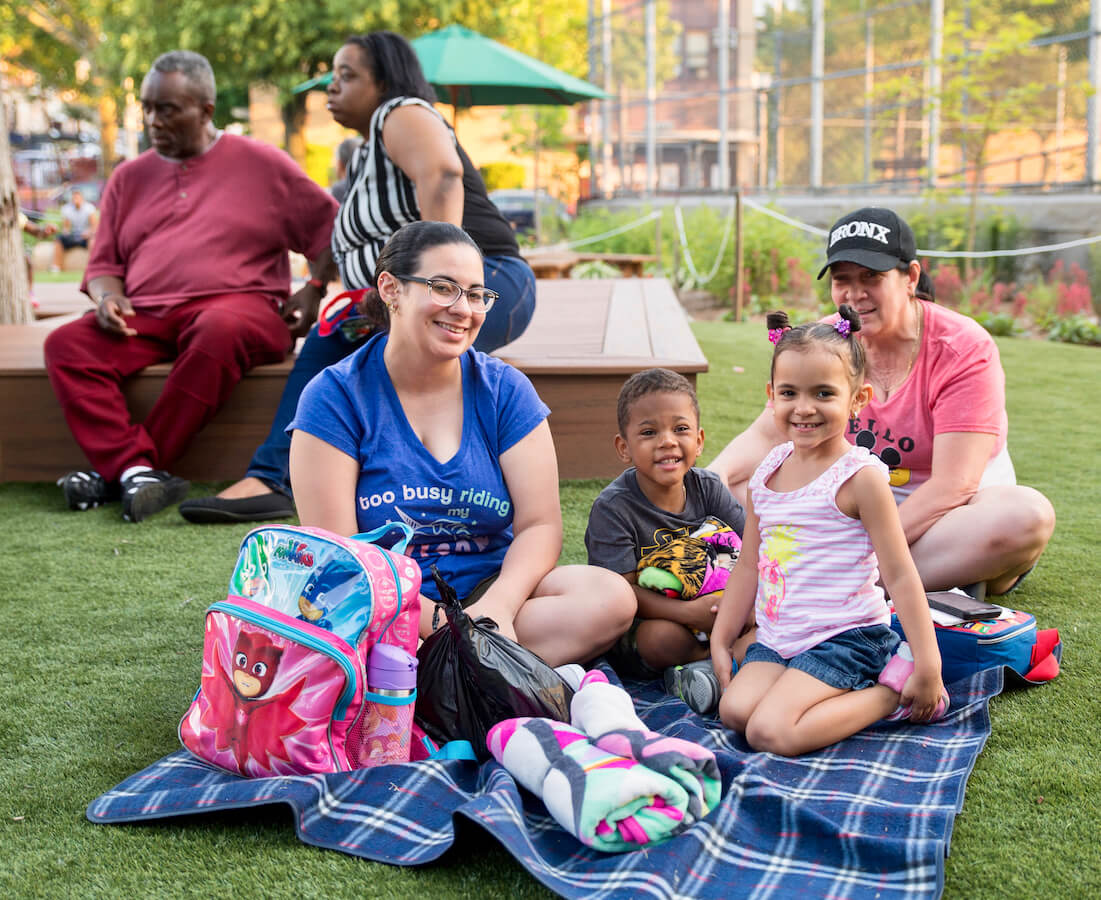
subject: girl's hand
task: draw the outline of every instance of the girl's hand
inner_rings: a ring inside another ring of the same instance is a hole
[[[679,623],[691,629],[710,634],[713,628],[717,611],[717,603],[721,594],[715,592],[699,596],[687,601],[678,601],[678,619]]]
[[[941,699],[944,688],[939,672],[935,669],[930,670],[916,669],[904,685],[902,693],[902,705],[912,704],[911,720],[917,722],[927,721],[933,714]]]
[[[722,645],[721,641],[716,641],[713,636],[711,642],[711,657],[713,668],[722,692],[726,690],[732,678],[731,672],[733,660],[730,648]]]

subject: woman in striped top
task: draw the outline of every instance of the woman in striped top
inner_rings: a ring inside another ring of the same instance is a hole
[[[847,443],[845,427],[871,399],[862,345],[851,336],[860,329],[859,315],[844,304],[837,324],[821,323],[789,328],[784,313],[769,316],[770,338],[776,343],[768,389],[775,425],[788,441],[771,450],[750,480],[741,560],[728,580],[711,638],[712,661],[724,693],[718,710],[724,725],[743,732],[754,749],[795,756],[832,744],[885,717],[926,721],[944,716],[948,700],[940,676],[940,658],[922,584],[907,545],[883,463],[865,449]],[[732,679],[731,647],[751,615],[755,615],[758,635]],[[881,572],[909,642],[899,647],[879,578]]]
[[[409,42],[393,32],[381,31],[349,38],[335,55],[327,107],[340,125],[357,131],[365,138],[348,167],[348,190],[335,219],[331,247],[344,286],[349,289],[373,288],[376,259],[384,244],[401,226],[416,221],[442,221],[460,226],[471,236],[484,257],[484,286],[499,295],[473,347],[487,353],[519,337],[531,320],[535,304],[535,276],[521,255],[512,228],[487,196],[486,185],[452,131],[432,105],[436,97]],[[268,437],[255,453],[245,477],[213,497],[184,501],[180,514],[193,523],[256,521],[295,515],[288,471],[289,436],[285,433],[303,389],[317,373],[354,352],[385,317],[372,290],[361,304],[363,314],[323,338],[315,325],[309,332],[288,379]]]

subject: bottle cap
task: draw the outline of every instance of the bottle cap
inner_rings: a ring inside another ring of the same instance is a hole
[[[368,684],[371,689],[415,689],[417,680],[417,658],[401,648],[386,644],[377,644],[371,651],[368,658]]]

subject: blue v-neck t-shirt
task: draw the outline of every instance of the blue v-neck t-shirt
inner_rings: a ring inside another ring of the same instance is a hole
[[[498,457],[536,428],[550,413],[525,375],[501,360],[471,349],[462,355],[463,430],[459,449],[452,458],[442,463],[428,452],[406,418],[383,361],[386,334],[371,339],[355,353],[318,374],[304,390],[289,430],[304,430],[357,460],[360,468],[355,497],[358,529],[365,532],[390,522],[404,522],[414,531],[407,553],[422,566],[424,595],[439,599],[429,568],[434,563],[461,598],[467,596],[479,581],[498,570],[512,538],[513,509]]]

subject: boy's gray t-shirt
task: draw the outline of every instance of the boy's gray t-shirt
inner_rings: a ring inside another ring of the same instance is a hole
[[[585,538],[589,564],[603,567],[621,574],[634,572],[641,556],[675,538],[689,535],[709,517],[717,517],[742,536],[745,520],[744,510],[717,474],[709,470],[693,468],[685,476],[686,503],[683,513],[671,513],[654,506],[643,493],[637,482],[636,468],[626,470],[602,491],[595,501],[590,512]]]

